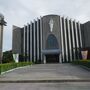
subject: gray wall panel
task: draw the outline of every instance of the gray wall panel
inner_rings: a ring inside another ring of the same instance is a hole
[[[13,53],[17,53],[21,54],[21,28],[17,27],[18,26],[13,26],[13,35],[12,48]]]

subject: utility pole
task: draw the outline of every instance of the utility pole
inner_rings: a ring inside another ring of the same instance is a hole
[[[4,17],[0,12],[0,65],[2,62],[2,58],[3,54],[2,50],[3,46],[3,30],[5,25],[6,27],[6,22],[4,21]]]

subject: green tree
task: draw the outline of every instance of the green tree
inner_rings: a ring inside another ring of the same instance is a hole
[[[13,58],[12,50],[8,51],[3,52],[2,64],[3,63],[8,63],[15,62]]]

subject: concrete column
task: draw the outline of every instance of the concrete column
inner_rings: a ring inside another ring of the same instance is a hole
[[[27,62],[29,62],[29,24],[27,24],[27,54],[28,58],[27,56]]]
[[[37,60],[39,60],[39,22],[37,17]]]
[[[59,54],[59,63],[62,63],[61,56],[61,54]]]
[[[64,17],[63,16],[64,20],[64,27],[65,37],[65,41],[66,53],[66,59],[68,63],[68,52],[67,41],[67,37],[66,26],[66,22]]]
[[[78,22],[79,30],[80,41],[81,49],[82,47],[82,40],[81,33],[81,29],[80,22]]]
[[[62,18],[60,16],[60,23],[61,35],[61,40],[62,50],[61,54],[62,52],[62,62],[64,62],[64,44],[63,35],[62,22]]]
[[[76,30],[78,30],[77,26],[77,22],[75,20],[74,23],[75,21],[75,25],[76,37],[76,41],[77,47],[76,51],[77,59],[79,59],[79,46],[80,48],[79,43],[78,31]]]
[[[24,39],[23,42],[24,40],[23,45],[23,49],[24,53],[23,51],[24,58],[25,56],[25,24],[24,27],[24,32],[23,30],[24,34],[23,35]],[[25,58],[24,59],[25,62]]]
[[[71,23],[72,33],[73,44],[73,48],[74,56],[74,61],[76,59],[75,50],[74,51],[75,47],[75,41],[74,30],[73,25],[73,21],[71,19]]]
[[[2,63],[2,59],[3,53],[2,54],[3,42],[3,25],[0,25],[0,63]]]
[[[35,20],[34,21],[34,63],[36,60],[36,34],[35,36],[36,31]]]
[[[46,64],[46,56],[44,54],[44,64]]]
[[[32,21],[30,24],[30,60],[32,63]]]
[[[42,17],[40,17],[40,28],[41,40],[41,61],[42,59]]]
[[[71,45],[71,41],[70,32],[71,34],[70,29],[70,25],[68,17],[67,20],[68,30],[69,42],[69,47],[70,57],[70,61],[72,61],[72,54]]]
[[[77,28],[77,24],[75,20],[74,19],[75,24],[76,36],[76,40],[77,48],[79,48],[78,36]]]

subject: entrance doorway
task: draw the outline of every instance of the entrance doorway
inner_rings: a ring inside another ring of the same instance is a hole
[[[55,55],[51,54],[53,55],[50,54],[48,55],[46,55],[46,63],[59,63],[59,54],[53,54]]]

